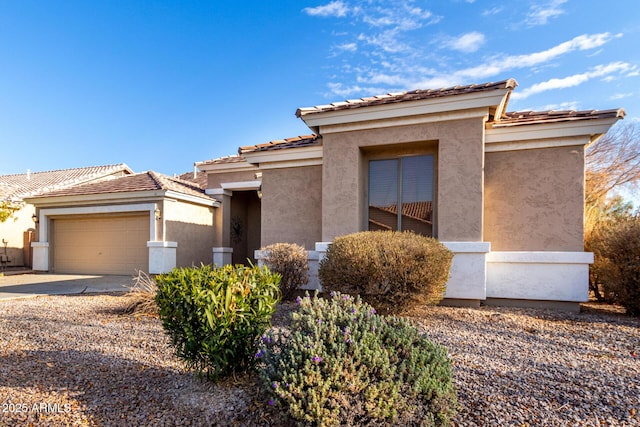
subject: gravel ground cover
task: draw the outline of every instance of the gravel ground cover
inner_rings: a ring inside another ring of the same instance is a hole
[[[279,425],[258,393],[254,377],[246,375],[216,384],[201,381],[175,358],[157,318],[122,315],[128,297],[121,295],[82,295],[48,297],[0,302],[0,426],[142,426]],[[485,307],[478,309],[433,307],[410,314],[436,342],[447,347],[454,364],[460,407],[455,424],[461,426],[640,426],[640,320],[615,313],[602,313],[592,309],[576,314],[540,310]],[[273,323],[285,327],[292,304],[280,306]]]

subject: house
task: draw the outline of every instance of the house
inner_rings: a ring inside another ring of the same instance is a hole
[[[219,204],[198,185],[191,182],[149,171],[141,173],[126,175],[113,179],[76,185],[40,194],[24,199],[37,208],[37,241],[33,242],[33,269],[37,271],[83,274],[112,274],[133,275],[138,270],[154,274],[167,272],[177,266],[188,266],[211,262],[211,249],[217,236],[213,221],[214,213]]]
[[[34,239],[35,223],[35,207],[29,203],[25,203],[25,199],[36,194],[53,190],[68,188],[76,185],[107,180],[131,174],[134,172],[125,164],[115,164],[39,172],[28,172],[23,174],[0,175],[0,201],[4,201],[18,209],[4,222],[0,222],[0,237],[4,245],[0,249],[3,267],[31,267],[31,249],[30,244]]]
[[[364,230],[410,230],[437,238],[455,253],[445,301],[460,305],[497,304],[542,305],[575,310],[579,302],[588,300],[588,267],[594,256],[583,251],[584,148],[599,138],[619,119],[624,118],[624,110],[576,111],[507,112],[507,104],[517,81],[510,79],[501,82],[389,94],[300,109],[295,113],[313,132],[309,135],[239,148],[238,154],[195,164],[200,171],[207,174],[207,193],[218,200],[214,261],[219,264],[241,262],[247,258],[261,258],[259,247],[278,242],[295,242],[309,249],[312,274],[331,241],[338,236]]]
[[[510,79],[499,82],[431,90],[402,92],[298,109],[296,114],[311,129],[311,134],[239,148],[237,154],[196,163],[194,173],[173,178],[152,172],[138,174],[124,173],[115,179],[78,183],[23,197],[24,202],[34,207],[35,229],[36,241],[32,242],[34,270],[78,273],[131,274],[137,269],[153,273],[167,272],[176,266],[213,262],[218,265],[262,261],[261,247],[278,242],[299,243],[309,251],[311,287],[318,287],[317,268],[329,245],[338,236],[364,230],[409,230],[438,239],[455,253],[445,296],[447,303],[459,305],[499,304],[538,305],[576,310],[588,297],[588,268],[594,256],[583,251],[584,181],[584,150],[624,116],[624,110],[507,112],[509,97],[518,84]]]

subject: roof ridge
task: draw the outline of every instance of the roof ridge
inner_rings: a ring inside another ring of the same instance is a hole
[[[494,89],[514,89],[517,85],[517,80],[510,78],[501,81],[476,84],[461,85],[432,89],[416,89],[377,95],[335,102],[329,104],[298,108],[295,115],[299,118],[306,114],[311,114],[321,112],[341,110],[366,106],[378,105],[411,100],[419,100],[431,97],[460,95],[474,91],[482,91]]]
[[[110,168],[123,167],[130,170],[132,169],[125,163],[115,163],[117,164],[99,165],[95,165],[83,167],[66,168],[60,169],[55,169],[43,171],[31,171],[23,173],[6,174],[0,175],[0,176],[11,177],[31,175],[31,176],[44,174],[51,173],[85,170],[89,169],[102,168]]]

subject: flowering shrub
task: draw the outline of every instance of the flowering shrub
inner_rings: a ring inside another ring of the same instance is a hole
[[[299,288],[308,283],[308,256],[307,252],[303,247],[296,244],[286,243],[277,243],[265,247],[261,249],[265,254],[264,262],[270,270],[281,275],[280,288],[283,300],[291,300]]]
[[[262,362],[258,365],[270,405],[282,408],[294,420],[305,425],[322,426],[345,425],[359,426],[370,425],[412,425],[447,426],[455,410],[457,399],[452,380],[451,365],[444,348],[435,344],[404,319],[379,316],[371,306],[356,298],[336,292],[327,300],[316,297],[298,297],[299,309],[292,314],[291,330],[286,333],[272,330],[262,336],[262,346],[255,356]]]
[[[163,326],[170,337],[178,357],[187,363],[188,368],[195,368],[200,375],[205,374],[212,380],[254,366],[258,339],[270,325],[271,317],[279,298],[278,275],[273,274],[266,268],[227,265],[216,269],[204,265],[198,268],[176,268],[172,272],[156,276],[158,290],[156,297]]]
[[[335,291],[360,296],[383,313],[398,313],[420,305],[439,303],[444,296],[453,257],[453,253],[435,239],[410,232],[376,231],[368,231],[337,237],[329,247],[325,257],[320,263],[319,276],[324,291]]]

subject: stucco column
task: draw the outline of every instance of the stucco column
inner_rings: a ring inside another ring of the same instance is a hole
[[[438,144],[437,231],[438,240],[453,242],[457,241],[470,242],[481,242],[483,238],[484,184],[484,124],[482,120],[475,119],[456,122],[451,122],[447,131],[442,133]]]

